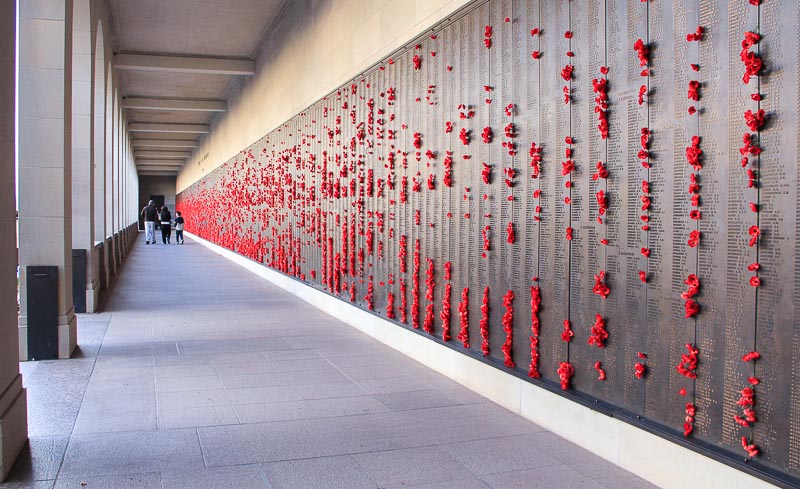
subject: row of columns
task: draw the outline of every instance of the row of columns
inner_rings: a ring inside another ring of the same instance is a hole
[[[138,179],[117,81],[112,69],[109,33],[101,27],[108,18],[103,0],[22,0],[16,13],[15,0],[0,0],[0,191],[0,361],[0,483],[5,478],[27,438],[26,401],[18,361],[70,357],[77,346],[78,312],[96,312],[101,290],[109,286],[135,238],[138,213]],[[17,104],[18,119],[15,123],[15,85],[18,91]],[[15,65],[18,70],[19,84],[15,84]]]

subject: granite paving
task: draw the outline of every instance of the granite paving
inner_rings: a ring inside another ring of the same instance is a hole
[[[102,313],[79,315],[79,349],[71,360],[20,363],[28,394],[30,440],[2,489],[129,488],[377,489],[404,488],[456,489],[571,488],[645,488],[656,487],[497,405],[288,294],[187,237],[185,245],[145,245],[142,235],[121,270]]]

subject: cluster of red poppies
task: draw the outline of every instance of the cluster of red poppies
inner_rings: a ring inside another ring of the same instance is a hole
[[[435,278],[434,261],[428,257],[426,260],[427,266],[425,284],[426,284],[425,299],[431,303],[426,305],[426,312],[423,324],[423,330],[429,334],[433,334],[434,306],[432,302],[434,298]]]
[[[502,317],[501,321],[506,337],[504,344],[502,346],[502,350],[504,357],[504,366],[511,368],[516,367],[512,357],[513,337],[513,305],[514,293],[512,290],[508,290],[504,296],[502,303],[505,309],[505,313]]]
[[[415,242],[413,258],[412,285],[412,304],[411,309],[412,325],[415,329],[419,329],[419,286],[420,258],[420,240],[416,238]]]
[[[480,309],[481,313],[481,318],[479,324],[480,332],[482,341],[481,348],[484,356],[488,356],[490,351],[489,346],[489,287],[485,287]]]
[[[596,314],[595,318],[596,318],[595,322],[591,328],[589,337],[587,341],[589,345],[597,346],[599,348],[605,348],[605,342],[609,336],[606,326],[606,321],[600,314]]]
[[[539,285],[535,285],[530,287],[531,299],[530,303],[531,309],[531,327],[530,342],[531,358],[528,375],[533,378],[538,378],[542,375],[539,370],[539,365],[540,355],[538,350],[540,329],[540,320],[538,314],[541,307],[541,293]]]
[[[465,287],[462,291],[461,301],[460,301],[458,306],[460,325],[459,333],[457,338],[465,348],[470,348],[469,337],[469,300],[468,296],[469,292],[469,288]]]
[[[442,322],[442,341],[446,342],[450,340],[450,325],[451,307],[450,303],[452,290],[452,284],[449,282],[450,276],[447,271],[449,268],[450,262],[445,263],[445,280],[449,281],[445,284],[444,293],[442,299],[442,309],[440,313],[440,318]]]
[[[560,381],[560,385],[562,390],[568,390],[570,386],[571,379],[575,372],[575,370],[572,364],[568,362],[560,362],[557,371]]]
[[[699,349],[690,343],[686,343],[685,346],[687,353],[681,355],[681,362],[676,366],[676,370],[682,375],[692,380],[697,378],[696,370],[699,362]]]

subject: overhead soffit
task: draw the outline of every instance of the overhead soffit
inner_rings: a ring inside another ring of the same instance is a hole
[[[115,53],[139,53],[153,55],[216,57],[236,59],[250,59],[261,44],[269,29],[291,0],[108,0],[113,25],[112,38]],[[155,98],[223,100],[234,76],[223,74],[198,74],[124,69],[118,71],[123,97],[151,97]],[[128,122],[207,124],[215,117],[215,112],[125,109]],[[162,133],[134,133],[133,139],[145,139],[198,140],[198,134]]]
[[[202,124],[208,123],[209,118],[209,114],[205,112],[184,112],[172,111],[150,110],[141,110],[127,109],[128,121],[133,122],[193,123]]]
[[[284,0],[182,0],[178,1],[150,0],[110,0],[117,28],[116,35],[120,51],[226,57],[249,57],[265,29],[275,18]]]
[[[187,98],[200,98],[207,99],[222,98],[227,87],[233,77],[228,75],[218,75],[175,73],[144,71],[119,71],[123,87],[124,96],[164,97]]]

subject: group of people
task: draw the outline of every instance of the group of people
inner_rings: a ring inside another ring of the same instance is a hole
[[[173,222],[172,216],[167,206],[164,206],[160,209],[157,208],[153,200],[150,200],[147,206],[142,209],[141,215],[144,219],[146,240],[146,244],[156,244],[155,231],[157,222],[160,226],[161,234],[163,244],[170,244],[172,224],[174,221],[175,227],[175,234],[176,244],[184,244],[183,231],[185,221],[180,212],[176,210],[176,216]]]

